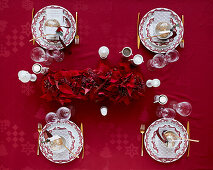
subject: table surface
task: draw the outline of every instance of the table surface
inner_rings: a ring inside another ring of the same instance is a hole
[[[97,170],[119,170],[160,169],[213,169],[213,151],[212,142],[213,138],[212,113],[212,66],[213,61],[211,52],[212,28],[212,11],[213,3],[209,0],[184,0],[174,1],[166,0],[162,1],[156,0],[148,1],[128,0],[103,0],[99,1],[91,0],[66,0],[62,1],[50,0],[43,1],[27,0],[16,1],[0,0],[0,49],[1,87],[0,146],[0,169],[28,170],[49,169]],[[22,84],[18,79],[17,74],[20,69],[31,71],[33,63],[30,57],[30,52],[34,46],[29,41],[31,37],[31,10],[35,7],[35,12],[48,5],[54,4],[62,6],[69,10],[73,15],[78,11],[80,45],[71,44],[69,48],[73,54],[65,53],[65,60],[60,63],[54,63],[50,67],[55,70],[65,69],[70,70],[90,68],[94,69],[100,60],[98,53],[99,47],[105,45],[111,50],[108,59],[115,66],[121,59],[119,52],[124,46],[130,46],[133,50],[133,54],[142,54],[146,63],[154,54],[141,45],[138,51],[136,41],[136,24],[138,11],[143,17],[149,10],[159,7],[164,7],[173,10],[180,16],[184,13],[185,21],[185,49],[177,48],[181,56],[179,60],[158,71],[151,72],[146,69],[146,64],[142,64],[140,67],[145,79],[159,78],[161,82],[161,87],[147,89],[145,97],[133,102],[128,106],[120,104],[116,105],[112,103],[108,104],[109,111],[106,117],[101,116],[99,109],[101,105],[91,102],[74,101],[72,104],[75,109],[70,120],[79,125],[83,121],[85,138],[85,158],[75,160],[67,164],[59,165],[48,161],[42,154],[36,156],[37,138],[37,125],[39,121],[45,126],[44,116],[49,112],[57,110],[60,105],[54,102],[48,103],[40,98],[41,94],[40,82],[43,75],[38,75],[38,82]],[[187,121],[190,121],[191,138],[200,140],[200,143],[191,143],[190,158],[185,155],[177,161],[169,164],[160,163],[153,160],[144,150],[144,157],[140,157],[141,143],[141,135],[139,130],[141,123],[145,123],[147,128],[154,121],[158,119],[155,114],[156,106],[152,101],[155,94],[166,94],[170,101],[175,100],[179,102],[188,100],[193,106],[192,114],[188,117],[175,116],[186,128]]]

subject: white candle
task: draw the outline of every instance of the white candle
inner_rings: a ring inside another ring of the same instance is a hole
[[[107,114],[107,107],[106,106],[102,106],[100,109],[101,114],[104,116],[108,115]]]

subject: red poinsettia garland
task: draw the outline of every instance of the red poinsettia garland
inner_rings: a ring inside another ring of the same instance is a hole
[[[55,100],[60,102],[62,104],[66,103],[70,103],[72,99],[90,100],[98,102],[98,101],[109,100],[114,102],[121,103],[129,104],[132,99],[136,99],[144,95],[145,85],[141,74],[130,67],[129,63],[120,63],[118,67],[111,68],[108,64],[100,63],[98,68],[94,70],[90,69],[86,69],[81,71],[74,70],[66,71],[49,71],[44,77],[42,83],[43,98],[49,101]]]

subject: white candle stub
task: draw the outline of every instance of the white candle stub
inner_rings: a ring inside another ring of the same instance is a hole
[[[158,79],[153,79],[152,83],[153,87],[159,87],[160,85],[160,80]]]
[[[102,114],[104,116],[108,115],[107,114],[107,107],[103,106],[100,108],[101,115]]]

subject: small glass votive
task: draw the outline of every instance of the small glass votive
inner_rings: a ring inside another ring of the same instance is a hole
[[[32,67],[32,71],[36,74],[42,73],[43,74],[47,73],[49,68],[47,67],[42,67],[42,65],[38,63],[35,63]]]
[[[167,96],[162,94],[163,95],[155,95],[154,98],[154,103],[158,103],[162,105],[165,105],[168,101],[168,100]]]

